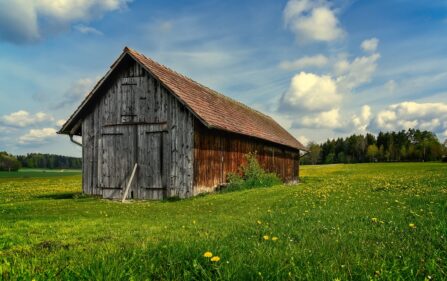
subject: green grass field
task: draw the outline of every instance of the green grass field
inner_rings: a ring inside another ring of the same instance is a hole
[[[79,175],[81,174],[81,170],[68,169],[33,169],[25,168],[15,172],[10,172],[0,171],[0,178],[38,178],[53,177],[57,177],[69,175]]]
[[[79,174],[58,176],[48,173],[36,173],[36,177],[6,177],[2,175],[0,179],[0,279],[9,280],[243,280],[447,280],[447,165],[439,163],[408,163],[404,164],[370,164],[315,166],[302,167],[302,183],[294,186],[281,186],[207,195],[175,202],[134,202],[127,204],[83,196],[81,191],[81,178]],[[203,254],[208,251],[221,259],[214,262]]]

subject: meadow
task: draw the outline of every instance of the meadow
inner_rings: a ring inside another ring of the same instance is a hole
[[[81,177],[78,171],[54,173],[27,171],[27,176],[0,174],[0,279],[5,280],[447,280],[447,165],[442,163],[352,164],[348,165],[301,166],[301,184],[210,194],[180,201],[120,203],[81,195]]]

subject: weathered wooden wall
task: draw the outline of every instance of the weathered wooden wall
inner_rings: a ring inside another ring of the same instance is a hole
[[[101,98],[96,101],[94,107],[90,108],[82,123],[83,153],[83,191],[88,194],[101,195],[106,198],[120,198],[134,164],[138,163],[139,167],[136,179],[132,183],[128,198],[159,199],[168,196],[190,197],[193,193],[193,129],[194,117],[186,108],[155,79],[138,64],[127,57],[127,62],[123,63],[112,76],[111,83],[105,84],[101,90]]]
[[[83,150],[83,191],[88,194],[100,195],[106,198],[121,198],[134,164],[138,162],[139,168],[128,194],[128,198],[155,199],[176,196],[183,198],[205,191],[210,191],[220,184],[225,182],[229,172],[236,172],[245,160],[245,154],[256,151],[262,167],[268,171],[277,173],[284,181],[293,181],[297,179],[298,169],[298,151],[290,148],[254,138],[207,128],[161,84],[129,56],[121,62],[109,79],[98,91],[97,99],[84,115],[82,126]]]
[[[299,151],[282,146],[263,141],[258,139],[207,128],[198,122],[195,122],[194,147],[194,184],[195,192],[198,193],[212,190],[218,185],[226,182],[227,176],[229,172],[237,172],[239,167],[245,162],[245,155],[250,152],[257,152],[258,161],[265,170],[276,173],[280,178],[286,182],[296,181],[298,177],[299,161]]]

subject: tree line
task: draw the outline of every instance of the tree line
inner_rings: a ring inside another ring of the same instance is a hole
[[[408,130],[385,132],[381,132],[376,136],[369,133],[365,135],[358,135],[354,134],[346,138],[328,139],[325,143],[319,144],[312,142],[308,144],[309,153],[300,161],[304,164],[321,164],[344,163],[382,162],[403,161],[437,161],[441,160],[446,161],[447,149],[447,139],[442,145],[435,134],[429,131],[422,131],[418,129],[408,129]]]
[[[30,153],[26,155],[21,155],[15,156],[4,151],[5,152],[0,152],[0,171],[16,171],[21,168],[57,169],[80,169],[82,166],[82,160],[81,158],[50,154],[34,153]]]

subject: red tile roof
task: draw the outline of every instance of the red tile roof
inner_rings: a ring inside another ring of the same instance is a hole
[[[132,49],[126,47],[121,56],[112,66],[112,70],[124,54],[128,54],[138,62],[168,89],[188,108],[195,114],[195,116],[209,128],[213,128],[258,138],[297,149],[306,150],[304,146],[289,133],[270,117],[196,82],[189,78],[170,69],[139,53]],[[86,99],[61,129],[59,133],[67,133],[67,127],[72,119],[76,119],[76,117],[85,105],[87,101],[108,75],[106,75],[86,98]]]

